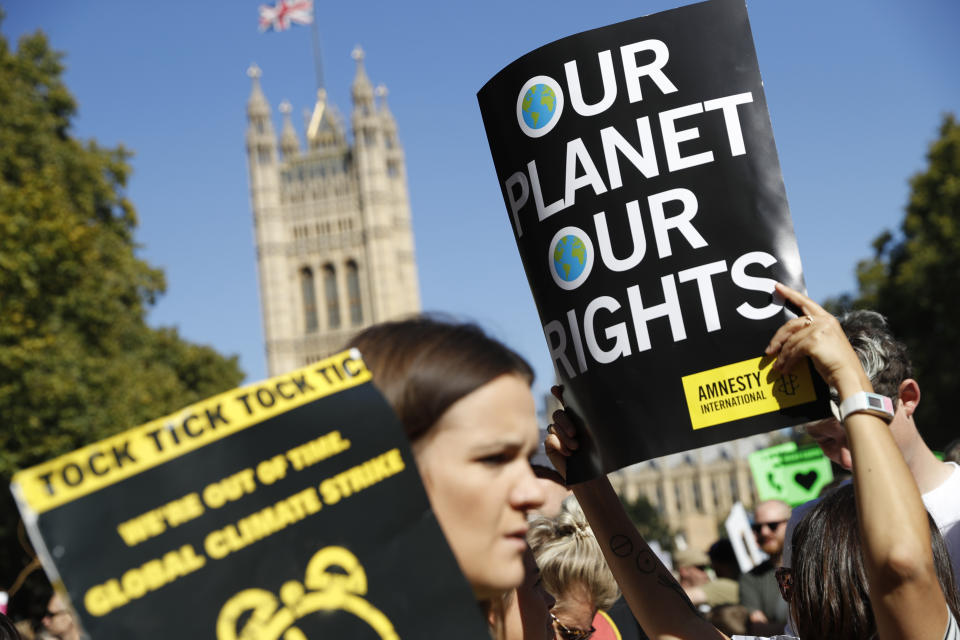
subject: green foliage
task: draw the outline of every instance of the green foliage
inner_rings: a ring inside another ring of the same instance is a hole
[[[673,538],[674,532],[672,532],[660,513],[650,502],[646,497],[641,495],[638,499],[632,502],[627,502],[622,496],[621,499],[628,516],[646,540],[659,542],[662,548],[667,551],[672,551],[674,546]]]
[[[911,193],[899,234],[883,233],[873,241],[874,256],[858,265],[859,294],[847,299],[849,307],[875,309],[887,316],[895,333],[908,345],[922,393],[917,422],[931,447],[941,447],[956,436],[956,412],[951,410],[950,401],[960,388],[960,375],[953,357],[960,352],[960,255],[960,124],[953,115],[946,115],[941,124],[938,138],[928,149],[926,170],[911,178]]]
[[[14,52],[0,35],[0,417],[0,480],[6,487],[13,472],[103,438],[239,384],[243,377],[235,357],[225,358],[210,348],[184,342],[174,329],[152,329],[145,324],[145,311],[164,290],[163,274],[135,257],[133,235],[138,219],[123,191],[130,171],[126,149],[108,149],[72,138],[69,131],[76,104],[62,81],[61,55],[51,50],[45,37],[39,33],[22,38]],[[13,537],[17,516],[5,488],[0,501],[0,589],[8,587],[24,563]]]

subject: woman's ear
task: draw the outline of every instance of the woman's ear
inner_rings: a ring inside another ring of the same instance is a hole
[[[898,389],[898,403],[903,406],[907,417],[911,418],[920,402],[921,394],[918,382],[915,379],[909,378],[901,382]]]

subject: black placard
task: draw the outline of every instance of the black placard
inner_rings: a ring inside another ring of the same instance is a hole
[[[795,424],[827,415],[825,388],[807,363],[785,376],[774,375],[762,352],[773,333],[791,315],[771,295],[775,280],[803,290],[801,268],[745,6],[743,0],[712,0],[567,37],[533,51],[503,69],[479,91],[478,98],[500,188],[568,408],[582,426],[582,447],[570,461],[570,480],[578,481],[646,459]]]
[[[348,352],[299,371],[226,393],[14,476],[14,492],[49,574],[65,588],[85,630],[93,638],[197,639],[396,638],[466,637],[489,640],[488,628],[432,513],[402,428],[355,353]]]

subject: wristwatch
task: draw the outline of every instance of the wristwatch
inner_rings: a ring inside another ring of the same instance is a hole
[[[861,391],[846,398],[840,403],[839,407],[831,400],[831,407],[835,417],[842,422],[850,415],[857,413],[866,413],[880,418],[889,423],[894,418],[894,407],[891,399],[885,396],[873,393]]]

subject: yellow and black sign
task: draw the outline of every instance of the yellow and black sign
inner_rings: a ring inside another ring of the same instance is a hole
[[[400,424],[370,381],[371,376],[356,351],[348,351],[296,371],[222,394],[15,475],[12,488],[36,546],[53,581],[61,581],[87,632],[96,638],[270,640],[339,637],[380,639],[450,637],[488,639],[490,635],[431,511]]]
[[[793,371],[783,374],[777,374],[772,371],[773,360],[769,358],[757,358],[682,377],[692,429],[700,429],[773,412],[814,401],[817,397],[808,363],[804,361]]]

